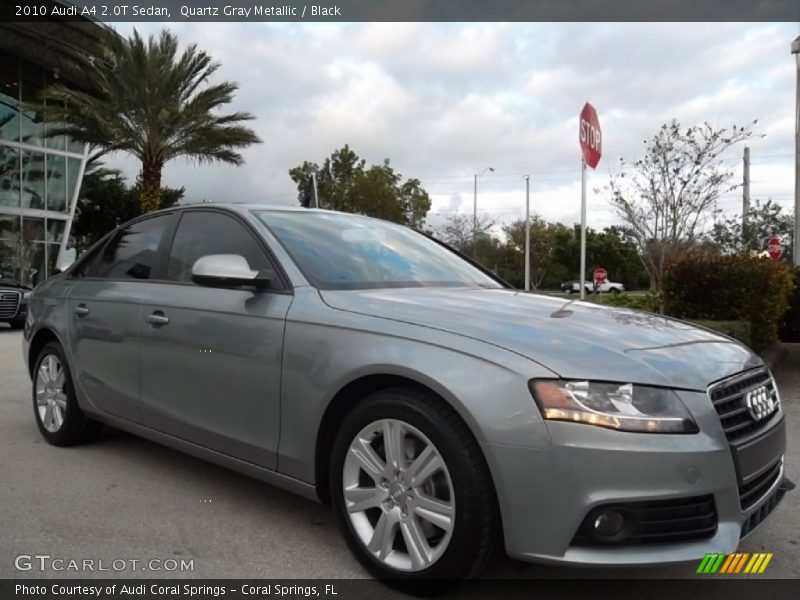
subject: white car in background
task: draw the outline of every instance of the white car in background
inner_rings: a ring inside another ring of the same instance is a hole
[[[602,283],[598,283],[595,288],[594,283],[590,280],[585,280],[584,283],[586,293],[591,293],[595,292],[602,293],[619,293],[625,291],[624,285],[621,283],[606,281]],[[580,292],[580,282],[576,281],[573,281],[562,284],[561,289],[570,294]]]

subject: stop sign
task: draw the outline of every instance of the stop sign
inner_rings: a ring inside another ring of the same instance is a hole
[[[607,270],[601,267],[594,270],[593,276],[594,280],[599,283],[603,283],[607,278]]]
[[[602,150],[601,130],[596,110],[591,104],[587,102],[580,113],[579,126],[579,140],[585,164],[594,169],[598,164],[601,158]]]
[[[782,244],[780,238],[776,237],[773,237],[768,240],[767,250],[770,256],[774,260],[778,260],[781,256],[783,251]]]

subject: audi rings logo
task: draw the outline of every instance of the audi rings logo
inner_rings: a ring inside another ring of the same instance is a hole
[[[777,403],[776,396],[771,394],[766,386],[762,386],[746,393],[746,404],[752,418],[756,421],[760,421],[772,413]]]

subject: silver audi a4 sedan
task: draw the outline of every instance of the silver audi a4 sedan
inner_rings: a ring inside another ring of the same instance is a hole
[[[32,380],[34,417],[45,440],[60,446],[91,440],[105,423],[173,447],[333,506],[345,539],[359,560],[376,576],[400,581],[476,576],[499,543],[511,557],[528,561],[593,565],[636,565],[695,560],[710,552],[731,552],[770,515],[792,483],[784,476],[785,424],[776,382],[760,358],[738,342],[696,326],[652,314],[518,292],[447,247],[410,229],[375,219],[321,210],[202,204],[148,214],[116,228],[64,272],[39,285],[32,294],[24,334],[24,353]]]

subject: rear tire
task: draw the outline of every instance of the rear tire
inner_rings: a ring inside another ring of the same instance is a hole
[[[492,555],[500,531],[495,492],[486,462],[472,434],[454,411],[430,392],[405,388],[378,391],[364,399],[346,416],[333,445],[330,467],[331,498],[340,528],[349,546],[360,562],[375,576],[399,587],[431,592],[431,580],[454,580],[478,576]],[[415,583],[426,580],[424,587],[417,589]]]
[[[70,372],[61,347],[57,342],[51,341],[44,345],[37,358],[33,372],[32,400],[36,422],[43,437],[51,444],[57,446],[68,446],[94,440],[102,430],[102,424],[87,417],[78,405]]]

